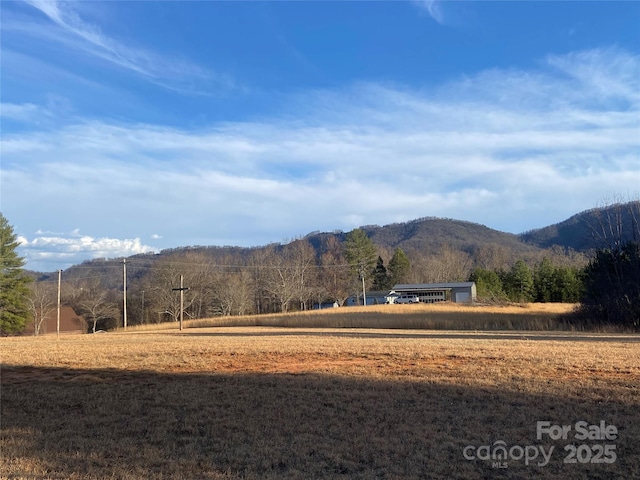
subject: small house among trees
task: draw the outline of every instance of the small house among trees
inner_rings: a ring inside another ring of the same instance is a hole
[[[388,303],[387,299],[389,294],[389,290],[381,290],[377,291],[370,291],[366,292],[366,305],[378,305]],[[362,306],[363,302],[363,298],[362,295],[359,294],[355,295],[349,296],[345,302],[344,306]]]

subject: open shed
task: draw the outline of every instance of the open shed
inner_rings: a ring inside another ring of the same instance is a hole
[[[410,284],[398,284],[394,286],[391,293],[402,294],[409,294],[418,296],[421,302],[430,303],[449,301],[456,303],[467,303],[476,301],[476,287],[475,282],[457,282],[453,283]]]

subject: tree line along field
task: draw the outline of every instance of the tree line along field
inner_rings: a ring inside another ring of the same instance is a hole
[[[206,318],[212,316],[236,316],[306,310],[322,302],[343,304],[353,294],[362,294],[361,281],[345,257],[342,245],[336,243],[319,258],[308,240],[297,240],[286,245],[252,252],[250,257],[226,257],[218,260],[207,249],[180,251],[156,256],[127,259],[127,307],[129,324],[156,323],[178,319],[181,310],[186,318]],[[493,269],[471,268],[473,263],[468,254],[445,249],[423,265],[415,258],[411,263],[399,248],[385,266],[375,247],[369,242],[368,264],[362,267],[368,290],[389,291],[396,283],[420,283],[470,280],[476,282],[480,299],[498,303],[539,301],[575,303],[579,300],[580,286],[578,261],[575,265],[553,265],[549,259],[531,260],[531,268],[521,260],[511,264],[507,253],[499,263],[500,276]],[[122,322],[123,261],[106,262],[102,265],[96,261],[92,265],[73,267],[61,274],[61,295],[63,303],[72,307],[91,324],[97,323],[97,329],[113,329]],[[49,278],[33,283],[35,305],[45,308],[35,309],[30,315],[35,319],[43,319],[55,306],[57,279]],[[187,287],[180,310],[181,297],[174,290],[182,284]]]
[[[375,328],[352,328],[245,326],[204,326],[189,322],[182,332],[173,324],[160,330],[136,329],[93,335],[81,335],[1,338],[2,362],[2,418],[0,473],[1,478],[135,479],[382,478],[540,478],[544,479],[631,478],[640,477],[640,336],[615,333],[468,331]],[[576,440],[576,423],[583,421],[592,429],[616,427],[615,438]],[[538,421],[572,428],[565,439],[537,438]],[[504,444],[510,457],[501,461],[485,460],[484,451]],[[541,454],[532,460],[534,447],[551,453],[545,465]],[[608,456],[597,456],[607,446]]]
[[[19,294],[17,283],[9,290],[17,313],[11,317],[0,315],[0,334],[23,333],[26,323],[36,335],[46,330],[58,304],[69,306],[88,323],[88,331],[112,330],[125,325],[161,323],[181,317],[196,319],[307,311],[323,303],[360,303],[365,290],[385,292],[402,283],[476,282],[478,302],[497,304],[541,302],[581,303],[570,321],[586,328],[599,328],[613,324],[630,329],[640,329],[640,247],[638,243],[638,202],[628,202],[580,215],[564,226],[527,235],[546,245],[544,249],[525,244],[512,235],[506,244],[490,242],[485,227],[465,223],[432,219],[385,227],[357,228],[348,233],[316,234],[284,244],[273,244],[249,249],[237,247],[189,247],[120,259],[90,261],[53,274],[21,273],[22,260],[13,252],[14,275],[25,291]],[[444,241],[427,249],[416,248],[420,243],[399,241],[407,235],[416,240],[433,239],[426,225],[448,225],[447,231],[457,242]],[[573,251],[569,243],[553,244],[556,233],[566,240],[575,236],[569,232],[583,232],[589,223],[596,250]],[[4,221],[8,251],[18,246],[10,226]],[[413,247],[405,253],[399,244]],[[513,250],[515,240],[523,249]],[[470,235],[470,229],[483,236]]]
[[[336,308],[277,314],[249,315],[229,317],[216,317],[184,321],[185,328],[219,327],[224,326],[256,326],[326,328],[361,328],[410,329],[488,331],[504,330],[509,331],[584,331],[618,333],[633,331],[618,325],[587,325],[572,322],[569,316],[578,305],[573,304],[553,303],[543,303],[500,305],[475,305],[440,302],[441,303],[397,304]],[[179,328],[179,322],[166,322],[161,324],[136,325],[128,328],[128,331],[151,331]]]

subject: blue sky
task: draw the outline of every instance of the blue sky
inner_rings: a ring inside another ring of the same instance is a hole
[[[621,199],[637,198],[640,190],[640,2],[462,2],[455,1],[299,2],[42,1],[0,2],[2,150],[0,208],[20,238],[28,268],[50,272],[95,257],[113,257],[188,245],[259,245],[291,239],[315,231],[350,230],[358,226],[406,221],[425,216],[456,218],[515,233],[555,223],[586,209]]]

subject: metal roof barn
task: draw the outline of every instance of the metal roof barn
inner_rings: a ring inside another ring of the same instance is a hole
[[[421,302],[428,303],[432,303],[444,301],[451,301],[455,303],[467,303],[476,301],[476,286],[475,282],[456,282],[452,283],[409,284],[398,284],[393,287],[391,293],[402,294],[412,294],[418,296]]]

